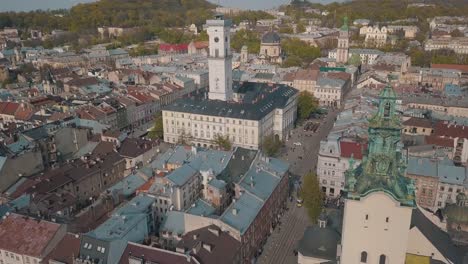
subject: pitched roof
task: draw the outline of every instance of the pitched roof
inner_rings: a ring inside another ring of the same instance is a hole
[[[130,259],[141,260],[146,263],[151,262],[151,263],[168,264],[200,264],[195,258],[180,253],[147,246],[139,244],[129,242],[126,247],[120,259],[119,264],[130,264]]]
[[[302,69],[298,71],[297,71],[294,77],[295,80],[309,80],[316,81],[318,80],[319,72],[318,70],[310,69]]]
[[[16,112],[20,105],[19,103],[11,102],[0,102],[0,114],[9,115],[14,116]]]
[[[431,64],[431,68],[443,69],[447,69],[458,70],[465,73],[468,73],[468,65],[449,64],[448,64]]]
[[[336,259],[337,250],[337,246],[341,238],[340,234],[331,228],[320,228],[316,226],[307,227],[302,238],[299,242],[298,246],[298,250],[302,255],[310,257],[316,257],[322,259],[332,260]]]
[[[12,252],[19,254],[42,258],[45,251],[50,242],[56,235],[61,225],[43,220],[39,220],[16,214],[13,213],[0,221],[0,248]]]
[[[139,156],[149,151],[155,146],[153,141],[143,139],[135,138],[126,138],[122,143],[120,149],[119,147],[119,152],[122,156],[134,158]]]
[[[451,124],[447,122],[440,122],[435,125],[434,130],[434,135],[437,136],[453,138],[463,138],[468,139],[468,126],[461,125]]]
[[[362,143],[349,141],[340,141],[340,147],[341,157],[346,158],[351,158],[351,155],[354,159],[361,160],[363,157],[364,153],[367,149],[367,145],[366,143]]]
[[[222,258],[223,263],[236,263],[236,257],[242,244],[226,232],[221,231],[220,228],[214,225],[211,225],[206,227],[189,232],[183,236],[177,247],[182,248],[186,251],[190,251],[204,264],[218,264]],[[209,252],[204,246],[212,247]]]
[[[71,233],[67,233],[59,243],[47,256],[41,263],[49,263],[49,260],[53,260],[58,261],[61,263],[73,264],[74,258],[72,257],[77,257],[79,254],[80,244],[80,240],[79,236]]]
[[[434,224],[427,218],[424,215],[419,209],[414,209],[412,213],[411,225],[411,229],[417,227],[420,232],[431,242],[433,246],[437,248],[440,253],[445,257],[449,259],[452,263],[459,264],[463,263],[463,250],[455,246],[451,240],[448,234],[443,231]]]
[[[430,120],[422,118],[411,117],[411,118],[407,120],[402,123],[405,126],[424,127],[425,128],[432,128],[432,123]]]
[[[454,139],[450,138],[443,137],[431,135],[430,136],[426,136],[425,139],[426,144],[430,144],[442,147],[453,148],[454,146]]]
[[[188,44],[171,44],[163,43],[159,45],[159,50],[162,51],[184,51],[188,50]]]

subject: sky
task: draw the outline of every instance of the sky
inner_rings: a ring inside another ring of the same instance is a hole
[[[39,9],[54,9],[69,8],[74,5],[78,3],[85,2],[90,2],[94,0],[0,0],[0,12],[9,11],[27,11]],[[289,0],[219,0],[222,6],[236,7],[246,9],[267,9],[281,5],[289,2]],[[332,0],[317,0],[312,2],[316,2],[325,3],[332,2]],[[218,3],[218,0],[208,0],[214,3]],[[339,2],[343,0],[334,0]]]

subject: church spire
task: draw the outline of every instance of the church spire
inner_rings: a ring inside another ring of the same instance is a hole
[[[401,133],[401,126],[399,117],[396,111],[396,102],[397,96],[391,86],[387,85],[382,91],[379,97],[379,104],[377,113],[369,120],[369,142],[368,153],[359,167],[353,170],[346,171],[346,189],[348,192],[348,198],[353,199],[357,199],[375,191],[382,191],[389,194],[403,205],[410,206],[414,206],[414,186],[411,180],[404,177],[405,165],[402,161],[400,149],[399,145]]]

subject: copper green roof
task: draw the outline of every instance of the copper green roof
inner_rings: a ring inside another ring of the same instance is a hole
[[[340,29],[343,31],[349,31],[348,21],[348,17],[344,17],[343,20],[343,25]]]
[[[356,169],[346,171],[346,189],[348,198],[357,200],[371,193],[380,191],[388,194],[405,206],[415,206],[414,196],[415,198],[413,181],[403,176],[406,166],[403,161],[399,147],[401,132],[401,126],[400,119],[396,111],[396,94],[390,86],[386,86],[382,91],[379,97],[379,105],[377,113],[369,120],[369,145],[367,154],[363,159],[363,161]],[[354,168],[352,160],[349,168]]]

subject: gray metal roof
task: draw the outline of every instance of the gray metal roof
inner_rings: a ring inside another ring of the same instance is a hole
[[[281,39],[279,35],[275,32],[269,32],[264,35],[263,35],[262,39],[262,43],[271,44],[280,43]]]
[[[275,109],[284,108],[287,104],[290,98],[297,94],[297,90],[288,86],[280,84],[270,84],[245,82],[243,83],[234,83],[233,90],[238,93],[244,94],[244,102],[240,103],[232,102],[228,102],[217,100],[210,100],[194,98],[181,98],[171,105],[165,107],[163,110],[177,112],[211,116],[215,116],[248,120],[260,120],[270,113]]]

